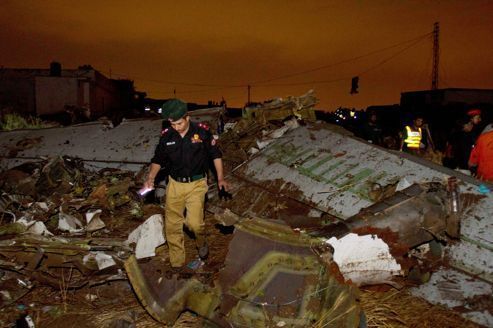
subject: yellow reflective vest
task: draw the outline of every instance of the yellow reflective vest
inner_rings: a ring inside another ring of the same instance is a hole
[[[410,148],[415,149],[419,149],[422,137],[422,132],[421,128],[418,128],[418,132],[413,130],[408,126],[406,126],[406,139],[403,141],[405,142],[407,147]]]

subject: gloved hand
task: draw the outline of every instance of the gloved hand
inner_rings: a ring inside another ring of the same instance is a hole
[[[231,200],[233,198],[232,194],[226,191],[224,187],[221,187],[221,188],[218,193],[220,199],[227,200]]]

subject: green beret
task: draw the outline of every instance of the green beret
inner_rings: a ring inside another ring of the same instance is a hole
[[[184,117],[187,113],[187,104],[184,102],[178,99],[172,99],[167,101],[163,104],[162,111],[162,117],[169,120],[174,121],[178,120]]]

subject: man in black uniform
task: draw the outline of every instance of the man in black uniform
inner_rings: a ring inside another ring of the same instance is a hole
[[[145,184],[146,188],[153,188],[155,177],[162,167],[166,165],[169,173],[169,180],[166,191],[165,226],[166,239],[168,243],[171,266],[175,268],[182,268],[185,263],[185,253],[183,229],[184,222],[194,233],[196,238],[196,245],[201,259],[205,259],[208,254],[208,248],[205,236],[204,209],[205,195],[208,189],[206,176],[209,162],[213,161],[217,176],[218,189],[224,188],[228,189],[227,183],[224,179],[222,155],[206,124],[196,124],[192,122],[187,114],[187,104],[175,98],[165,103],[163,107],[163,118],[170,120],[171,128],[163,130],[159,143],[156,148],[154,157],[152,159],[149,174]],[[186,218],[183,216],[186,208]]]

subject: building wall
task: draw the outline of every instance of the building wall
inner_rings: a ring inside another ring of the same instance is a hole
[[[15,69],[10,68],[0,69],[0,110],[9,106],[13,112],[25,115],[36,115],[59,114],[65,112],[65,106],[73,107],[77,111],[82,110],[93,118],[97,118],[104,115],[111,117],[122,117],[124,112],[131,109],[133,105],[134,90],[133,81],[109,79],[88,65],[73,69],[61,69],[61,76],[50,76],[50,69]]]
[[[95,72],[95,78],[92,84],[91,97],[91,115],[101,116],[105,115],[109,116],[113,116],[117,112],[121,111],[124,106],[122,103],[122,96],[115,80],[109,79],[97,72]]]
[[[443,102],[443,106],[453,103],[464,103],[468,105],[487,104],[493,104],[493,90],[446,90]]]
[[[78,88],[79,86],[78,79],[73,77],[35,77],[36,113],[39,115],[48,115],[61,113],[65,111],[66,106],[78,106],[79,102]]]
[[[471,106],[481,104],[488,104],[493,105],[493,90],[469,89],[441,89],[439,90],[431,90],[411,92],[406,92],[401,94],[401,106],[407,108],[416,110],[419,109],[424,109],[454,105]]]
[[[91,84],[90,80],[86,79],[79,79],[78,82],[78,106],[90,110],[90,103],[91,99],[90,95],[91,91]]]
[[[25,115],[35,115],[36,112],[34,86],[34,76],[32,70],[22,70],[0,69],[0,110],[5,110],[7,109]]]

